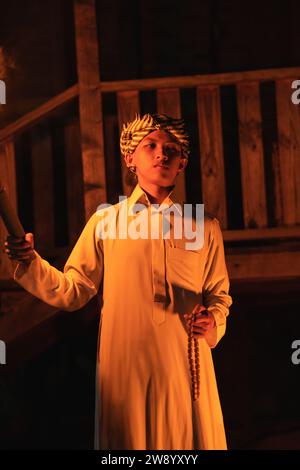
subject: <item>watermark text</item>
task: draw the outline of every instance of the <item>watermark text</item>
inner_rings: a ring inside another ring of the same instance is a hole
[[[0,340],[0,365],[5,365],[6,363],[6,345],[4,341]]]
[[[2,80],[0,80],[0,104],[6,104],[6,86],[4,81]]]
[[[185,249],[190,250],[197,250],[202,248],[204,243],[204,204],[183,204],[183,211],[180,204],[151,204],[149,212],[146,205],[138,203],[129,206],[126,196],[121,195],[119,198],[119,204],[113,205],[106,203],[99,206],[96,213],[101,217],[97,225],[96,232],[98,238],[105,239],[130,239],[134,240],[139,239],[156,239],[161,238],[168,239],[172,238],[185,240]]]

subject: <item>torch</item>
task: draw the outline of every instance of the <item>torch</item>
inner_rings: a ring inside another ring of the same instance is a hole
[[[25,232],[22,226],[17,214],[15,210],[11,204],[8,197],[7,192],[3,184],[2,185],[0,181],[0,214],[2,218],[7,230],[9,234],[15,237],[21,238],[25,238]]]

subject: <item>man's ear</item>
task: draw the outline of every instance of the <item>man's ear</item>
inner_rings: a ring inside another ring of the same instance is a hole
[[[178,173],[179,173],[185,169],[188,163],[188,159],[184,158],[181,158],[179,165],[179,168]]]
[[[133,155],[129,153],[128,153],[124,155],[124,159],[126,164],[128,167],[132,165],[132,163]]]

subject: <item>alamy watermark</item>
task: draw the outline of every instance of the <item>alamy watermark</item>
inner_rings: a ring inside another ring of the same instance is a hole
[[[6,363],[6,345],[4,341],[0,340],[0,365],[5,365]]]
[[[2,80],[0,80],[0,104],[6,104],[6,86],[4,81]]]
[[[202,248],[204,243],[204,204],[183,204],[183,211],[180,204],[175,204],[169,205],[165,203],[160,204],[151,204],[150,209],[150,218],[146,205],[140,203],[136,203],[128,207],[127,197],[122,195],[119,198],[119,204],[113,205],[106,203],[102,204],[98,207],[96,212],[101,218],[97,224],[96,231],[98,238],[104,239],[108,238],[113,239],[131,239],[135,240],[140,238],[145,239],[171,238],[171,228],[173,228],[172,235],[174,239],[194,240],[185,243],[186,250],[197,250]],[[174,216],[171,223],[171,215]]]
[[[300,102],[300,80],[294,80],[292,83],[291,87],[294,89],[297,89],[292,93],[291,97],[291,101],[292,99],[293,104],[298,105]]]
[[[292,354],[291,356],[291,360],[294,365],[299,365],[300,363],[300,340],[294,340],[291,346],[291,348],[295,350]]]

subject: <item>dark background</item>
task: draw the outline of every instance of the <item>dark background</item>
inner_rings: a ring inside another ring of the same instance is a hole
[[[235,0],[221,1],[142,1],[96,0],[100,56],[100,74],[102,80],[111,80],[201,74],[283,67],[300,66],[300,3],[296,1],[259,1],[243,2]],[[300,368],[291,363],[291,343],[300,337],[299,283],[295,279],[264,283],[232,283],[231,292],[233,302],[226,335],[213,353],[228,440],[229,448],[300,448],[300,405],[299,400]],[[30,360],[19,360],[19,365],[0,376],[0,448],[61,448],[84,449],[93,447],[94,383],[98,318],[96,314],[80,332],[67,319],[63,337]],[[22,1],[0,1],[0,78],[5,80],[7,88],[7,105],[0,107],[1,128],[77,82],[74,31],[73,4],[70,0]],[[20,142],[18,153],[18,176],[22,187],[27,186],[26,143]],[[21,216],[27,231],[34,231],[30,214],[30,199],[21,206]],[[239,226],[241,203],[237,200],[233,210],[232,226]],[[58,215],[62,221],[55,238],[64,245],[63,204]],[[151,111],[154,97],[149,93],[144,96],[144,109]],[[115,108],[109,96],[103,101],[108,113]],[[229,89],[222,98],[231,101]],[[227,152],[236,151],[229,141]],[[240,169],[233,167],[231,177]],[[230,129],[231,122],[223,123]]]

